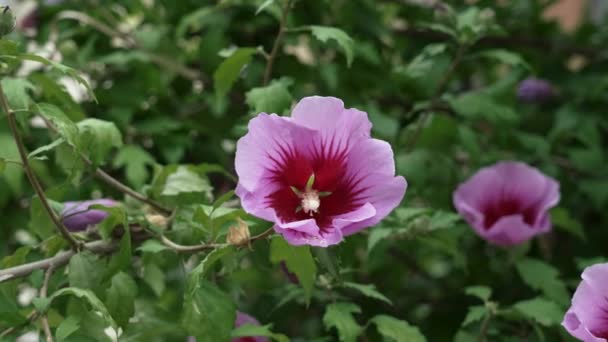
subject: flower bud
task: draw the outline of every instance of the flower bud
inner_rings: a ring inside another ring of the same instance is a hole
[[[237,225],[229,227],[227,238],[227,243],[237,246],[241,246],[249,243],[250,239],[250,234],[249,229],[247,223],[240,218],[237,218]]]

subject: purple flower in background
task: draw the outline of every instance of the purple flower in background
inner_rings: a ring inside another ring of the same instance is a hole
[[[541,103],[547,101],[555,95],[555,91],[552,85],[548,81],[540,79],[534,78],[528,78],[521,82],[518,87],[517,92],[517,96],[520,101],[530,103]]]
[[[468,180],[460,185],[453,194],[453,201],[456,209],[481,237],[497,245],[506,246],[514,245],[529,240],[535,235],[547,232],[551,229],[551,224],[548,210],[559,202],[560,197],[559,188],[559,182],[543,174],[537,169],[520,162],[505,161],[481,169]]]
[[[275,223],[274,229],[293,245],[310,245],[324,247],[339,243],[344,237],[376,224],[398,205],[405,194],[407,183],[403,177],[396,177],[392,150],[388,142],[370,138],[371,125],[366,113],[353,108],[345,109],[342,101],[336,98],[315,96],[302,99],[295,107],[290,118],[262,113],[250,121],[248,133],[238,141],[235,164],[239,180],[236,193],[240,198],[243,207],[248,213]]]
[[[96,204],[108,207],[114,206],[119,203],[111,199],[98,199],[96,200],[80,201],[68,202],[64,202],[64,207],[61,216],[64,224],[68,230],[74,232],[86,230],[88,226],[94,225],[104,220],[108,216],[107,212],[101,210],[87,209],[92,205]]]
[[[570,308],[565,315],[562,324],[571,335],[585,342],[604,342],[608,341],[608,286],[608,263],[591,265],[585,269],[582,274],[582,280],[577,289],[572,299],[572,303]]]

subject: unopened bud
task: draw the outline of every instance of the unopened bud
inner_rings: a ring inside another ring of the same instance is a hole
[[[164,228],[167,226],[168,222],[168,218],[165,216],[158,214],[147,214],[146,217],[147,221],[152,225]]]
[[[249,244],[250,240],[250,234],[249,229],[247,223],[240,218],[237,218],[237,225],[229,227],[226,242],[232,245],[241,246],[247,244]]]

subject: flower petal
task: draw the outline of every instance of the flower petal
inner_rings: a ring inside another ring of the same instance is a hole
[[[333,229],[326,231],[321,231],[314,219],[310,219],[286,223],[282,223],[277,219],[274,229],[285,238],[291,245],[309,245],[321,247],[326,247],[330,245],[336,244],[342,240],[342,235],[339,229]]]
[[[509,246],[521,243],[528,240],[539,233],[540,231],[530,226],[523,221],[523,216],[519,214],[511,215],[502,217],[489,229],[481,231],[477,230],[478,233],[488,240],[502,246]]]
[[[249,132],[238,141],[235,159],[235,168],[239,178],[239,183],[245,190],[252,192],[263,186],[269,185],[262,180],[267,179],[273,166],[284,160],[285,154],[291,152],[297,145],[301,151],[309,151],[308,141],[312,141],[317,133],[305,127],[296,124],[288,118],[262,113],[249,122]]]
[[[569,310],[564,317],[561,325],[573,336],[585,342],[606,342],[606,339],[595,337],[589,330],[579,319],[576,313],[571,310]]]
[[[339,151],[348,150],[351,145],[365,138],[369,138],[372,126],[366,113],[353,108],[349,109],[344,109],[344,103],[339,99],[332,97],[326,97],[315,96],[303,98],[295,107],[292,112],[292,118],[295,123],[315,130],[321,133],[320,140],[316,142],[321,150],[328,149],[330,154]]]

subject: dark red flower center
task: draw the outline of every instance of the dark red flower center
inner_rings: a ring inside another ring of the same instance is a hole
[[[346,213],[358,208],[362,203],[360,180],[346,174],[346,162],[347,152],[333,147],[333,142],[327,146],[321,145],[308,156],[294,148],[282,147],[278,158],[270,157],[274,164],[272,170],[272,181],[280,185],[278,189],[267,196],[269,206],[273,208],[282,222],[291,222],[313,218],[322,230],[330,226],[333,217]]]
[[[489,229],[499,220],[503,217],[516,214],[521,214],[525,223],[529,225],[533,225],[535,217],[535,210],[534,206],[526,206],[518,199],[506,197],[494,203],[487,205],[483,212],[485,216],[484,225],[485,229]]]

